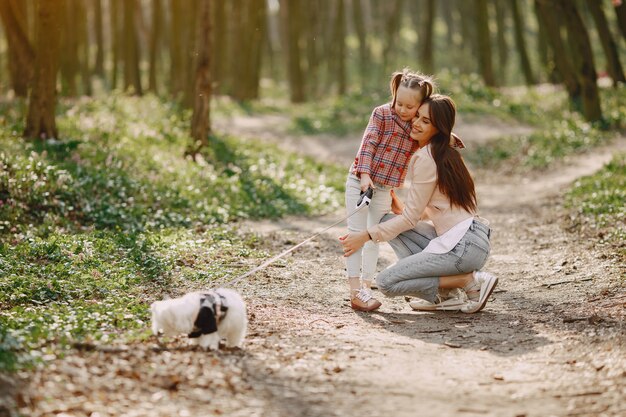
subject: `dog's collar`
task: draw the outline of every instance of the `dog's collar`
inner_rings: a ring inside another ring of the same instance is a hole
[[[212,333],[217,331],[217,327],[226,314],[228,309],[227,299],[216,291],[210,291],[201,295],[200,300],[200,307],[197,318],[194,323],[194,327],[192,331],[188,336],[191,338],[196,338],[202,335]]]
[[[225,315],[228,309],[227,301],[225,297],[216,291],[210,291],[209,293],[205,293],[200,301],[202,307],[204,299],[212,304],[216,317],[218,324]]]

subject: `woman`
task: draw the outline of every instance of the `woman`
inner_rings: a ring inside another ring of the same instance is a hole
[[[474,183],[458,151],[453,146],[456,142],[452,134],[456,113],[455,103],[448,96],[433,95],[421,105],[412,125],[411,138],[419,143],[419,148],[411,161],[407,178],[411,183],[405,205],[393,194],[392,210],[396,215],[386,215],[381,222],[361,232],[353,232],[339,238],[343,246],[345,256],[349,256],[370,240],[377,242],[388,241],[400,260],[379,274],[376,279],[380,291],[387,296],[413,296],[422,299],[411,302],[411,307],[420,310],[460,310],[466,313],[474,313],[483,309],[498,280],[491,274],[478,271],[485,265],[490,249],[489,237],[491,229],[477,216],[476,197]],[[446,300],[441,294],[451,290],[461,296]],[[361,298],[368,298],[372,295],[362,290]],[[369,311],[378,308],[379,303],[368,303],[376,307],[362,310]]]

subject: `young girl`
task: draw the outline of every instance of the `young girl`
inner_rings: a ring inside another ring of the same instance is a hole
[[[432,78],[404,69],[403,71],[393,73],[390,84],[392,102],[376,107],[373,111],[361,142],[360,148],[350,170],[346,185],[345,199],[347,212],[352,213],[356,208],[361,193],[372,187],[373,196],[369,205],[347,219],[347,223],[349,232],[359,232],[379,223],[383,215],[391,210],[391,190],[402,185],[406,175],[406,170],[412,155],[418,148],[417,143],[410,139],[411,121],[415,116],[422,101],[432,94],[434,87]],[[380,307],[380,302],[372,297],[370,289],[376,270],[379,249],[376,243],[369,241],[364,247],[347,258],[347,271],[352,309],[363,311],[370,311]]]

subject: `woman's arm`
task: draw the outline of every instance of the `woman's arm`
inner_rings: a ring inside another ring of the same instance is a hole
[[[345,235],[339,237],[340,243],[342,244],[345,258],[351,255],[363,246],[367,241],[371,240],[371,239],[367,231],[362,231],[360,232],[352,232]]]
[[[437,185],[437,177],[436,164],[429,152],[429,149],[419,150],[411,162],[412,177],[408,195],[403,208],[401,206],[401,202],[396,198],[398,204],[396,209],[402,209],[400,214],[392,219],[369,228],[368,231],[374,241],[387,241],[392,239],[402,232],[413,228],[420,219],[424,210],[428,204]]]

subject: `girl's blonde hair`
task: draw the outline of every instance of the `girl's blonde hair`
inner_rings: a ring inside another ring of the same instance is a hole
[[[411,71],[407,68],[405,68],[401,71],[393,72],[390,83],[390,88],[392,96],[392,107],[394,107],[396,103],[397,90],[401,86],[414,90],[422,92],[422,101],[430,97],[436,87],[432,77],[419,73]]]

